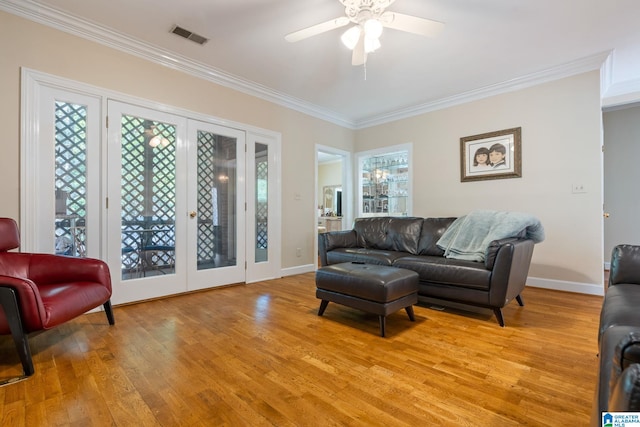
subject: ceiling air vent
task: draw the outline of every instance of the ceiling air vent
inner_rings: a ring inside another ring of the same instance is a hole
[[[174,26],[174,27],[171,31],[171,33],[175,34],[192,41],[201,45],[205,44],[208,40],[208,39],[200,35],[194,33],[190,31],[178,26]]]

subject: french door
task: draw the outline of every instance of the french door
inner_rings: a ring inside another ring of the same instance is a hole
[[[109,125],[108,256],[114,282],[114,303],[134,301],[246,281],[246,228],[255,228],[246,218],[246,132],[239,130],[110,100],[108,106]]]
[[[221,285],[269,279],[280,276],[280,167],[279,163],[280,143],[278,134],[237,123],[224,122],[227,126],[215,125],[216,119],[167,106],[155,108],[156,104],[135,100],[139,105],[113,100],[101,89],[25,69],[23,73],[23,102],[21,158],[21,247],[23,251],[57,253],[69,256],[102,258],[109,263],[114,289],[112,302],[116,304],[153,298]]]

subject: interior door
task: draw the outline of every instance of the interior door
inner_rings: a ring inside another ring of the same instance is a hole
[[[108,104],[108,163],[107,256],[111,271],[114,291],[112,300],[115,304],[154,298],[187,291],[186,246],[186,220],[185,173],[187,120],[183,117],[110,100]]]
[[[235,129],[195,120],[189,120],[188,129],[188,156],[187,193],[189,210],[188,215],[188,290],[194,290],[208,288],[221,285],[245,282],[245,208],[246,204],[245,159],[245,132]]]

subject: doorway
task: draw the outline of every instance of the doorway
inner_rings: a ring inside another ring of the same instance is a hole
[[[316,233],[349,229],[353,220],[353,214],[352,157],[350,152],[321,145],[316,145],[316,199],[317,214],[313,226]],[[317,253],[318,242],[315,238],[315,252]]]

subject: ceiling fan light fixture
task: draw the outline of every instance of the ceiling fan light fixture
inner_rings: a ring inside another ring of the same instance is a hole
[[[360,37],[361,29],[359,26],[354,26],[349,29],[342,34],[341,39],[343,43],[348,49],[353,50],[358,42]]]
[[[382,35],[383,29],[383,24],[379,20],[375,19],[367,19],[364,24],[364,31],[367,38],[378,39]]]

